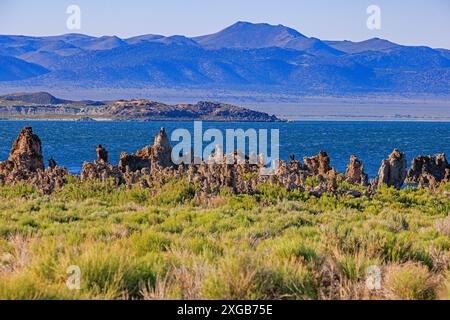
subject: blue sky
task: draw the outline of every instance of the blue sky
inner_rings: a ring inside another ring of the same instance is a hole
[[[181,34],[191,36],[213,33],[237,21],[266,22],[273,24],[282,24],[296,29],[306,35],[326,39],[340,40],[345,39],[358,41],[374,37],[381,37],[403,44],[450,48],[450,0],[345,0],[228,0],[224,1],[208,0],[131,0],[124,1],[88,0],[38,0],[0,0],[0,34],[50,35],[62,34],[72,32],[66,29],[66,9],[69,5],[76,4],[81,8],[82,16],[81,33],[93,35],[116,35],[124,37],[150,33],[168,35]],[[373,3],[381,8],[382,26],[381,30],[369,30],[366,26],[367,15],[366,8]]]

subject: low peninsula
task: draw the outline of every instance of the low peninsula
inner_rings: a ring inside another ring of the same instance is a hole
[[[97,121],[210,121],[251,122],[278,122],[283,121],[273,115],[248,109],[234,105],[216,102],[201,101],[195,104],[181,104],[171,105],[146,99],[132,100],[98,101],[87,100],[81,101],[66,100],[57,98],[47,92],[38,92],[36,93],[16,93],[0,96],[0,118],[6,120],[50,120]]]

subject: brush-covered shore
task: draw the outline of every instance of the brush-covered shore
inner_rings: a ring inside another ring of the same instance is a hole
[[[396,149],[382,163],[377,177],[370,181],[361,162],[353,156],[344,174],[332,168],[326,151],[298,162],[293,155],[289,162],[281,161],[278,168],[267,176],[260,174],[264,162],[252,164],[249,158],[237,153],[230,155],[217,154],[201,164],[175,166],[171,159],[172,147],[164,129],[160,130],[153,144],[131,154],[123,153],[117,166],[110,164],[107,150],[100,144],[97,148],[97,161],[84,163],[80,175],[71,175],[52,158],[45,168],[41,141],[29,126],[19,134],[6,161],[0,162],[0,299],[342,299],[450,299],[450,166],[444,154],[415,157],[408,171],[406,156]],[[236,160],[234,164],[215,162],[229,156]],[[415,185],[404,187],[405,182]]]
[[[0,299],[450,299],[450,216],[449,184],[434,192],[409,187],[402,190],[381,187],[374,196],[326,195],[316,197],[307,192],[287,191],[279,186],[261,185],[259,193],[254,195],[236,195],[225,188],[206,204],[195,199],[195,188],[184,180],[173,180],[155,190],[140,188],[118,188],[112,183],[93,181],[81,183],[73,176],[64,187],[51,195],[44,195],[28,185],[0,186]],[[80,290],[70,290],[67,284],[74,266],[81,271]]]

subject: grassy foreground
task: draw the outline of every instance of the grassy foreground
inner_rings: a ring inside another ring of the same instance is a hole
[[[194,196],[194,188],[183,181],[172,182],[153,192],[144,189],[118,190],[111,185],[92,182],[81,184],[73,177],[64,189],[50,196],[44,196],[25,186],[0,186],[0,299],[450,299],[450,186],[444,186],[438,195],[411,187],[400,191],[383,187],[373,199],[327,196],[319,199],[302,192],[290,192],[271,186],[261,186],[260,194],[235,196],[224,190],[222,195],[201,204]],[[81,273],[79,290],[69,290],[66,283],[72,274],[69,266],[78,266]],[[368,283],[368,270],[380,270],[381,283],[371,287]]]

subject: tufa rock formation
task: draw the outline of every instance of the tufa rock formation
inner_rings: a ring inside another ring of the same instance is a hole
[[[111,179],[114,181],[116,186],[120,185],[124,182],[122,172],[116,167],[109,163],[102,161],[104,160],[97,161],[97,160],[92,163],[88,162],[83,163],[82,170],[80,173],[80,180],[83,182],[89,180],[99,180],[105,182]]]
[[[150,188],[152,194],[156,193],[159,187],[170,181],[183,179],[195,186],[196,200],[204,200],[220,193],[223,188],[227,188],[230,192],[237,194],[259,194],[262,183],[281,187],[290,191],[294,190],[307,191],[312,195],[319,196],[324,193],[343,194],[359,197],[363,193],[355,189],[346,190],[339,187],[339,183],[345,180],[352,185],[368,186],[368,177],[360,160],[352,155],[344,177],[331,167],[328,155],[322,151],[316,156],[304,158],[303,166],[292,154],[289,162],[280,160],[277,167],[270,169],[270,176],[263,173],[268,172],[263,155],[251,154],[249,157],[238,152],[223,155],[223,150],[218,147],[215,154],[199,164],[180,165],[176,168],[171,159],[172,147],[165,130],[161,128],[152,145],[146,147],[133,154],[121,153],[119,165],[115,166],[108,162],[108,152],[100,145],[96,148],[97,160],[92,163],[85,162],[79,177],[80,181],[95,180],[106,182],[112,182],[117,186]],[[49,168],[44,170],[41,143],[38,137],[32,133],[31,128],[24,128],[18,137],[7,160],[0,164],[0,183],[12,184],[21,183],[29,183],[42,192],[48,194],[63,187],[67,182],[68,169],[58,167],[54,159],[49,159]],[[414,160],[408,173],[408,180],[419,183],[422,187],[429,186],[432,191],[443,182],[450,182],[450,169],[444,154],[433,157],[420,156]],[[403,153],[395,149],[388,158],[383,161],[378,176],[364,192],[369,195],[379,186],[383,184],[399,188],[403,185],[406,175],[406,160]]]
[[[352,184],[366,187],[369,183],[369,179],[368,175],[364,172],[364,166],[362,163],[356,156],[352,155],[350,159],[350,162],[347,168],[345,173],[346,181]]]
[[[154,165],[158,165],[162,167],[173,167],[174,165],[171,158],[172,148],[170,141],[164,128],[161,128],[158,134],[155,138],[153,146],[148,146],[139,151],[134,154],[127,154],[125,151],[121,154],[118,167],[123,172],[127,171],[135,172],[146,168],[150,168]]]
[[[445,154],[438,154],[434,156],[424,156],[422,155],[417,157],[412,161],[410,169],[408,171],[406,181],[407,183],[418,184],[419,188],[423,188],[428,187],[433,191],[437,188],[443,183],[450,182],[450,166],[446,159]]]
[[[171,143],[165,130],[165,128],[161,128],[158,134],[155,138],[153,148],[153,152],[151,160],[163,167],[170,167],[174,166],[172,159],[172,148]]]
[[[48,161],[48,167],[52,169],[56,168],[57,166],[57,165],[56,161],[52,158],[51,157]]]
[[[21,170],[33,172],[37,171],[39,169],[44,171],[44,162],[42,154],[42,149],[41,142],[38,136],[34,134],[31,127],[25,127],[20,133],[18,137],[14,143],[7,161],[11,163],[12,167],[16,170]]]
[[[129,171],[133,172],[142,170],[143,169],[148,169],[151,167],[150,160],[150,154],[148,151],[148,146],[134,154],[129,154],[123,151],[120,156],[118,167],[122,172]]]
[[[55,167],[53,168],[48,168],[43,171],[39,170],[34,174],[25,182],[33,185],[36,189],[45,194],[51,194],[57,190],[61,189],[67,182],[67,176],[69,173],[67,169],[59,167]]]
[[[23,129],[14,143],[8,158],[6,161],[0,163],[0,183],[11,184],[25,183],[33,185],[36,189],[46,194],[49,194],[62,187],[67,182],[66,177],[68,173],[67,169],[58,167],[52,158],[49,162],[50,167],[47,169],[44,168],[44,162],[42,152],[42,147],[41,142],[38,136],[34,134],[31,127],[27,127]]]
[[[407,161],[404,154],[396,149],[394,149],[387,159],[383,160],[376,179],[375,178],[374,183],[379,187],[384,184],[390,187],[394,187],[399,190],[404,183],[406,176],[406,171]]]
[[[322,151],[319,151],[321,152],[317,155],[313,157],[305,157],[304,160],[304,168],[308,173],[310,175],[315,176],[320,174],[320,175],[324,176],[332,169],[330,166],[330,160],[326,152]]]
[[[99,144],[97,147],[96,151],[97,153],[97,161],[102,162],[108,163],[108,152],[103,146]]]
[[[338,191],[338,174],[337,170],[333,168],[327,174],[327,181],[326,190],[329,192],[334,192]]]

